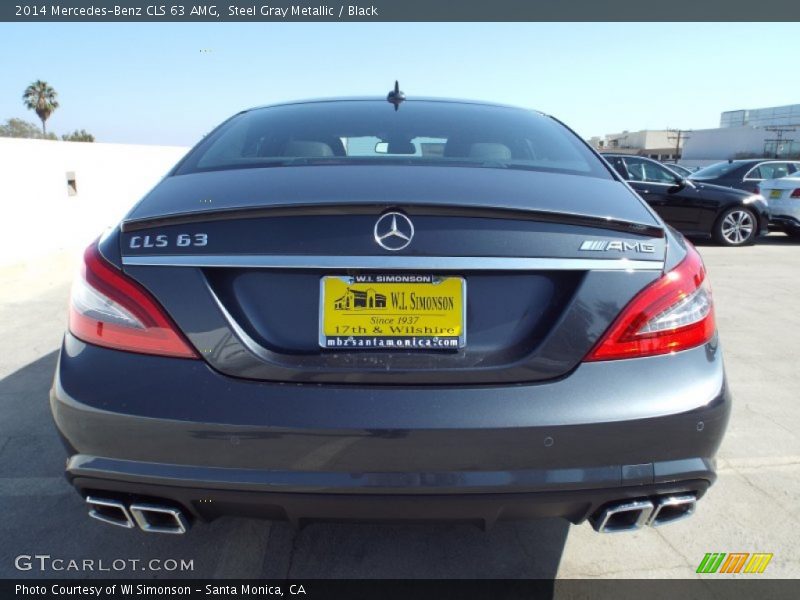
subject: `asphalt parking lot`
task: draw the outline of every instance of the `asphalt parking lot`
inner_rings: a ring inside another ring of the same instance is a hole
[[[800,577],[800,406],[797,380],[800,332],[800,243],[775,233],[755,247],[741,248],[699,246],[711,276],[729,379],[735,402],[729,429],[719,455],[719,478],[692,518],[670,526],[617,535],[598,535],[586,524],[576,526],[557,520],[499,524],[487,532],[461,524],[420,525],[312,524],[296,532],[286,523],[229,519],[195,527],[185,536],[162,536],[108,527],[88,518],[82,501],[61,477],[65,456],[50,419],[47,395],[65,322],[68,284],[75,267],[75,253],[65,252],[29,264],[0,268],[0,537],[0,577],[295,577],[437,577],[690,578],[706,552],[767,552],[775,555],[762,577]],[[124,571],[58,571],[17,571],[14,559],[20,555],[46,555],[67,560],[102,559],[107,569],[115,558],[128,561]],[[180,559],[193,560],[192,572],[144,571],[129,560]]]

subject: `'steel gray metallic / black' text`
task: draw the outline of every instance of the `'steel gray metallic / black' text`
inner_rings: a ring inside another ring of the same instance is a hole
[[[231,5],[227,6],[227,13],[229,17],[254,17],[259,16],[285,19],[289,17],[333,17],[337,15],[341,17],[345,14],[350,17],[356,16],[363,17],[379,17],[379,10],[374,6],[360,6],[352,5],[340,6],[340,11],[335,11],[334,7],[329,5],[309,6],[294,5],[286,7],[271,6],[266,4],[260,6],[254,5],[246,7]]]

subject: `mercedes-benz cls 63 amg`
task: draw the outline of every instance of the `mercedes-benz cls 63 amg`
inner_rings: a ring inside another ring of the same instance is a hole
[[[192,523],[230,514],[275,519],[464,520],[490,524],[499,519],[558,516],[577,524],[587,519],[600,532],[659,525],[686,517],[715,479],[714,457],[728,421],[730,404],[706,271],[696,250],[671,228],[578,136],[552,117],[520,108],[465,101],[406,98],[397,90],[386,98],[309,101],[251,109],[235,115],[206,136],[111,230],[85,251],[82,274],[73,285],[68,326],[50,398],[54,419],[69,454],[65,472],[96,520],[151,532],[184,533]]]

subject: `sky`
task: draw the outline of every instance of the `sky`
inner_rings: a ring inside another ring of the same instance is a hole
[[[1,23],[0,28],[0,122],[17,117],[39,124],[35,113],[24,108],[20,96],[27,85],[40,78],[56,88],[61,105],[48,122],[48,130],[60,134],[84,128],[102,142],[191,146],[223,119],[247,107],[295,99],[359,95],[384,96],[397,78],[406,94],[488,100],[536,109],[556,116],[585,137],[628,130],[672,128],[695,129],[718,127],[721,111],[800,103],[796,56],[800,55],[800,23],[483,23],[461,24],[437,23],[132,23]]]

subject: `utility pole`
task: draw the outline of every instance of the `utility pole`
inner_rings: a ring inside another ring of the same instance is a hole
[[[668,128],[667,131],[672,132],[674,135],[668,135],[668,140],[675,140],[675,159],[674,161],[677,165],[678,158],[681,154],[681,143],[687,141],[691,136],[685,135],[693,130],[672,129]]]
[[[775,147],[774,158],[779,158],[779,153],[782,142],[786,142],[791,144],[795,140],[792,138],[783,138],[783,134],[796,131],[796,128],[788,127],[769,126],[764,128],[767,131],[775,133],[777,137],[764,140],[765,144],[764,154],[767,154],[766,149],[768,143],[775,143]]]

